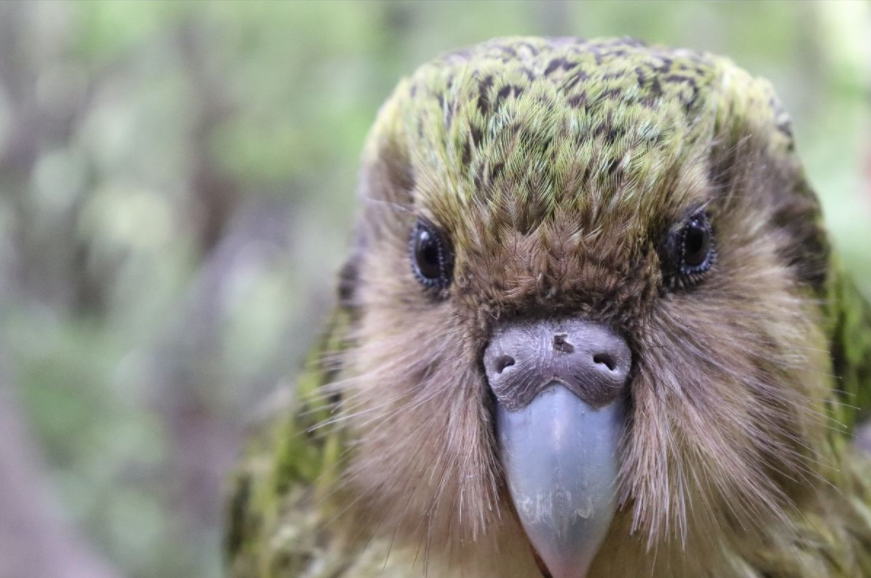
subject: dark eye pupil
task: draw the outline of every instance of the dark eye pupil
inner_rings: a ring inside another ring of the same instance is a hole
[[[430,232],[424,229],[420,229],[417,234],[417,238],[415,246],[415,257],[418,269],[423,276],[429,279],[438,279],[441,274],[440,248],[438,243]]]
[[[419,282],[426,287],[444,289],[448,287],[451,281],[453,261],[453,255],[447,242],[432,225],[423,221],[418,221],[410,236],[409,250],[412,263],[412,269]]]
[[[683,258],[685,266],[698,267],[704,264],[708,257],[711,246],[710,232],[706,224],[697,220],[688,223],[684,236],[683,243]]]
[[[680,226],[671,228],[661,247],[661,255],[664,281],[667,288],[672,290],[689,289],[702,281],[705,275],[717,262],[717,239],[707,212],[699,209],[687,219],[681,221]]]

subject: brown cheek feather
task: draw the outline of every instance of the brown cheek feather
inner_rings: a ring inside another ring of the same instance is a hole
[[[347,378],[341,416],[353,433],[352,458],[343,483],[354,497],[348,508],[362,534],[380,533],[419,552],[424,565],[433,551],[450,564],[480,564],[480,551],[492,548],[493,556],[484,571],[505,573],[503,563],[516,568],[530,562],[528,549],[497,556],[500,542],[521,540],[501,497],[490,404],[476,364],[477,351],[470,348],[465,326],[448,302],[437,302],[420,290],[408,267],[408,255],[391,247],[392,258],[367,261],[358,283],[356,302],[362,312],[352,340],[359,345],[346,352]]]
[[[737,548],[760,539],[774,527],[789,533],[790,517],[814,488],[824,484],[835,466],[822,457],[817,448],[825,447],[827,429],[839,426],[827,418],[825,403],[830,377],[825,370],[829,365],[819,306],[811,287],[800,283],[781,257],[795,239],[767,225],[771,215],[739,190],[728,191],[721,201],[718,239],[721,249],[715,270],[698,290],[668,295],[656,304],[640,335],[640,364],[632,387],[634,404],[622,475],[623,519],[604,546],[597,566],[607,575],[622,575],[631,565],[632,556],[607,555],[626,545],[625,534],[638,534],[647,545],[636,544],[638,559],[646,559],[643,551],[658,552],[657,568],[676,564],[689,574],[706,571],[731,544]],[[737,187],[748,184],[744,177],[733,184]],[[700,559],[708,561],[693,570]]]

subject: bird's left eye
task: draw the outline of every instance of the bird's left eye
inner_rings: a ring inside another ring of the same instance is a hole
[[[667,286],[672,289],[688,288],[700,282],[716,260],[716,252],[713,230],[707,213],[702,210],[692,214],[677,228],[671,230],[663,247],[663,271]]]
[[[449,245],[433,226],[423,221],[418,221],[412,231],[410,241],[410,255],[413,271],[418,280],[427,288],[445,289],[449,286],[452,274],[453,258]]]

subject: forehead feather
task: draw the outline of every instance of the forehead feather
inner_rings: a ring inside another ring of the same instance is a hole
[[[529,230],[559,214],[590,218],[595,215],[649,215],[672,206],[685,205],[704,179],[707,150],[715,144],[733,144],[750,132],[766,132],[769,145],[778,156],[791,155],[792,143],[788,122],[767,82],[753,78],[726,59],[696,52],[646,46],[631,39],[606,39],[587,42],[575,39],[508,38],[498,39],[448,54],[422,67],[399,86],[380,116],[373,135],[375,155],[381,154],[385,140],[406,159],[414,181],[413,202],[423,214],[460,234],[475,227]]]

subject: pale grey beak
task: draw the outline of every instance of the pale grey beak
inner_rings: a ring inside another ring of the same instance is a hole
[[[485,351],[483,361],[489,384],[497,403],[496,425],[502,464],[510,494],[527,536],[552,578],[585,578],[610,526],[617,507],[616,480],[620,465],[619,450],[625,422],[625,408],[632,355],[626,341],[608,326],[581,319],[519,321],[498,328]]]
[[[511,496],[526,533],[553,578],[584,578],[607,533],[616,509],[615,482],[619,467],[618,452],[624,421],[624,404],[621,400],[601,409],[594,409],[560,384],[552,383],[525,407],[517,411],[510,411],[499,405],[497,417],[497,428],[503,464]]]

